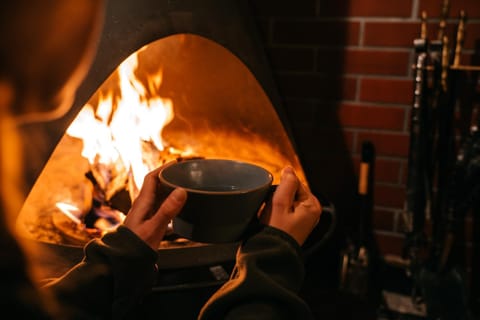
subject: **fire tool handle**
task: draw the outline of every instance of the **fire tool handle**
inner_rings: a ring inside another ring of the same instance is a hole
[[[419,38],[414,41],[416,56],[416,62],[414,66],[413,101],[411,108],[410,121],[410,136],[408,160],[406,194],[404,217],[407,227],[403,255],[406,259],[410,261],[410,266],[414,274],[420,263],[419,253],[426,244],[424,228],[426,219],[427,201],[429,194],[430,183],[427,169],[429,132],[428,120],[429,110],[427,68],[429,62],[428,49],[428,40]]]
[[[358,189],[357,191],[359,199],[360,210],[358,236],[359,244],[360,246],[365,245],[367,232],[368,234],[370,226],[366,224],[371,220],[373,213],[373,182],[374,164],[375,152],[373,143],[370,141],[365,141],[362,143],[361,154],[361,158],[359,170]]]
[[[427,85],[427,73],[426,69],[428,56],[426,52],[422,50],[418,53],[415,67],[414,90],[414,98],[411,110],[408,167],[407,190],[406,207],[407,213],[411,215],[411,232],[417,232],[423,230],[424,225],[426,201],[425,186],[425,154],[427,137],[426,126],[427,99],[426,95]],[[422,42],[416,45],[418,46],[427,45]]]

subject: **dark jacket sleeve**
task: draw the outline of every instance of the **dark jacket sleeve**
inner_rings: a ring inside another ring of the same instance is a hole
[[[264,229],[247,240],[241,245],[237,254],[237,262],[232,276],[207,302],[199,314],[200,320],[216,319],[314,319],[308,306],[298,295],[304,276],[304,268],[300,253],[300,248],[294,239],[285,233],[275,228],[265,227]]]
[[[151,289],[155,281],[157,252],[152,249],[126,227],[120,226],[117,230],[107,234],[100,239],[91,240],[85,247],[83,260],[60,278],[47,285],[45,289],[50,289],[57,298],[63,309],[71,318],[120,319],[125,319],[132,310]]]

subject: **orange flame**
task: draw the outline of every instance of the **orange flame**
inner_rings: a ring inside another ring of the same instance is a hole
[[[56,202],[56,207],[64,214],[75,223],[79,225],[83,223],[80,217],[83,214],[80,209],[79,210],[76,206],[66,203],[62,202],[58,202],[57,204]]]
[[[152,164],[144,163],[142,156],[142,142],[148,142],[152,144],[160,151],[164,150],[165,144],[162,138],[162,130],[174,117],[172,100],[155,95],[162,82],[162,70],[158,70],[156,74],[148,76],[145,84],[135,75],[138,65],[138,54],[145,48],[142,48],[123,62],[117,70],[119,81],[118,85],[120,93],[112,91],[105,93],[100,93],[98,103],[95,107],[87,103],[67,130],[68,135],[82,139],[84,144],[82,156],[88,159],[92,165],[95,161],[105,164],[115,163],[120,159],[126,169],[131,171],[137,189],[141,187],[145,175],[154,168]]]

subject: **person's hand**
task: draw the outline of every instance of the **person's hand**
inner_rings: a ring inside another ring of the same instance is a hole
[[[319,201],[298,178],[292,167],[287,167],[283,170],[280,182],[273,195],[271,202],[266,207],[259,220],[265,224],[281,230],[292,236],[301,246],[319,221],[322,209]]]
[[[146,175],[143,185],[138,196],[134,201],[130,210],[123,224],[149,245],[152,249],[157,250],[165,234],[169,223],[179,212],[185,203],[187,196],[185,189],[178,188],[172,191],[168,196],[161,192],[160,183],[158,175],[163,166]]]

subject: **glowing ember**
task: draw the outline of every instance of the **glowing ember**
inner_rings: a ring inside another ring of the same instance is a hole
[[[57,229],[61,230],[62,234],[68,239],[73,242],[83,242],[87,241],[92,238],[96,237],[100,237],[103,233],[100,229],[87,227],[83,220],[82,221],[83,212],[79,209],[73,205],[66,203],[60,202],[55,205],[59,210],[54,212],[52,215],[52,220]]]
[[[77,224],[81,224],[83,223],[81,219],[80,218],[82,214],[81,210],[74,206],[70,204],[61,202],[59,202],[55,205],[58,209],[75,223]]]

